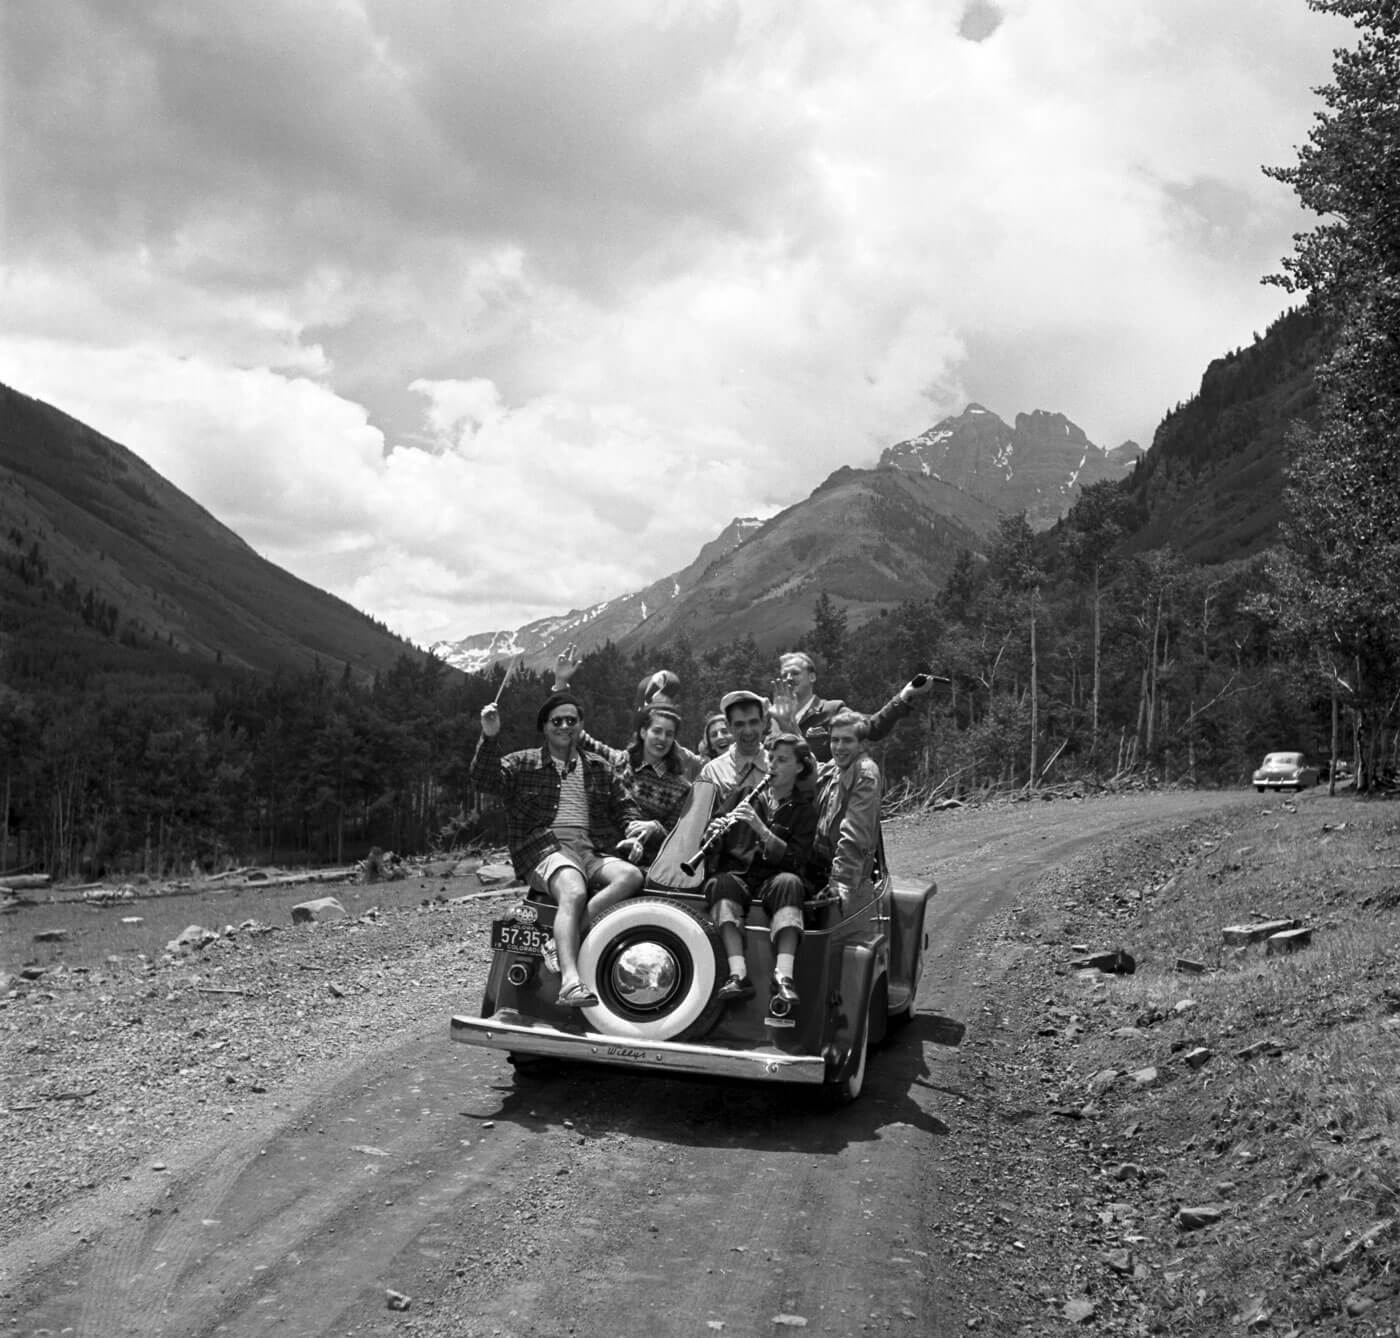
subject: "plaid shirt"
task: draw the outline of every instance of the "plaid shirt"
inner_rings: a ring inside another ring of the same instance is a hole
[[[505,809],[508,845],[516,875],[524,880],[543,859],[561,848],[552,828],[557,813],[561,786],[559,772],[545,746],[501,755],[499,738],[482,735],[471,763],[470,777],[479,794],[500,799]],[[589,813],[589,833],[595,851],[601,855],[613,855],[626,823],[639,819],[638,807],[622,779],[616,774],[607,759],[593,752],[576,752],[574,764],[584,767],[584,784]]]
[[[597,753],[609,761],[630,790],[643,818],[660,822],[667,833],[673,828],[679,817],[693,783],[684,766],[684,759],[678,745],[674,745],[683,764],[681,772],[672,772],[663,767],[659,770],[647,762],[636,768],[628,751],[609,747],[582,732],[578,741],[581,747]],[[659,845],[659,841],[648,837],[647,846]]]

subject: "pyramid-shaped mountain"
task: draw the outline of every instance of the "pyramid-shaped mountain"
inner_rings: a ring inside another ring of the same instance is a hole
[[[1084,431],[1062,414],[1043,411],[1017,414],[1013,427],[983,406],[973,403],[959,416],[945,418],[919,436],[885,449],[879,465],[940,479],[1005,514],[1025,512],[1032,527],[1045,530],[1065,515],[1083,488],[1099,482],[1124,478],[1142,452],[1136,443],[1128,442],[1107,452],[1089,440]]]

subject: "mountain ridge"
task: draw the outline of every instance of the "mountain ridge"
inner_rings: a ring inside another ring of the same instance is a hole
[[[972,403],[959,415],[944,418],[920,435],[885,449],[873,469],[837,468],[809,493],[765,521],[749,521],[749,532],[735,536],[733,520],[686,568],[639,591],[513,629],[497,630],[434,644],[431,651],[461,668],[483,669],[511,655],[524,654],[526,665],[545,669],[562,646],[573,640],[585,653],[611,641],[625,648],[676,636],[681,625],[704,628],[711,637],[754,635],[761,645],[795,634],[807,615],[772,606],[760,569],[790,560],[810,564],[814,546],[793,540],[788,527],[802,528],[803,508],[812,508],[812,531],[832,533],[838,525],[821,499],[829,491],[842,489],[849,509],[880,525],[864,475],[887,471],[939,485],[897,500],[887,489],[883,503],[897,512],[911,505],[926,507],[928,522],[965,527],[959,539],[975,551],[994,530],[999,515],[1023,511],[1043,530],[1063,518],[1085,485],[1126,477],[1144,452],[1134,441],[1104,452],[1064,415],[1041,410],[1017,415],[1013,426],[980,404]],[[823,587],[857,625],[899,599],[901,579],[889,573],[889,535],[866,544],[841,544],[842,561],[823,561],[819,572]],[[911,574],[902,579],[941,582],[952,568],[947,552],[933,560],[906,552]],[[790,590],[810,592],[816,578],[809,569],[789,579]],[[736,550],[757,542],[766,556],[763,563],[745,562]],[[729,591],[736,585],[749,591],[751,601],[763,614],[746,611]]]
[[[258,671],[335,664],[364,679],[389,668],[402,656],[423,653],[354,607],[262,558],[246,541],[125,447],[52,406],[0,384],[0,532],[20,557],[21,587],[41,581],[103,610],[101,634],[130,648],[156,643],[187,658]],[[64,600],[44,615],[50,633],[62,634]],[[12,590],[5,601],[13,613],[23,601],[21,591]],[[24,614],[31,629],[42,607]]]

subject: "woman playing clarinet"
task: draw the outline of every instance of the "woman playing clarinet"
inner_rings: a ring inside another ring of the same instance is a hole
[[[801,874],[810,860],[817,828],[817,811],[809,796],[811,787],[798,784],[814,771],[810,749],[798,734],[785,733],[768,740],[769,774],[763,785],[713,823],[726,826],[711,848],[710,875],[701,889],[719,932],[728,961],[729,975],[716,993],[725,1000],[747,999],[755,994],[745,958],[743,927],[750,908],[756,900],[768,914],[774,954],[771,994],[784,1014],[790,1014],[799,1001],[793,980],[796,954],[803,927],[803,906],[809,890]]]

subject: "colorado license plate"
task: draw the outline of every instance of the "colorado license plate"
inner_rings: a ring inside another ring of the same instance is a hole
[[[494,920],[491,929],[491,945],[494,950],[503,950],[543,958],[545,947],[552,935],[549,930],[537,924],[523,924],[513,920]]]

